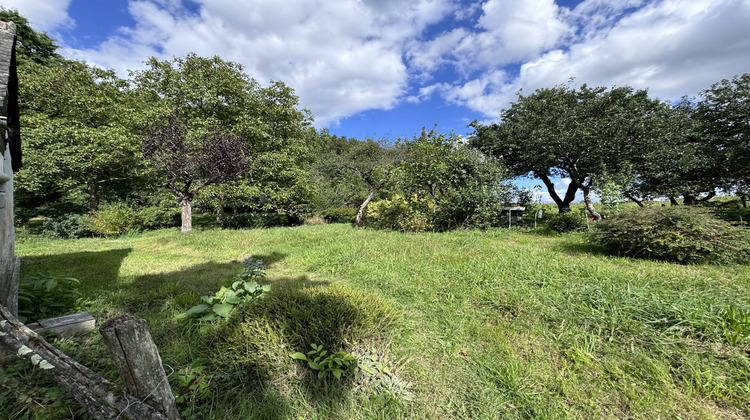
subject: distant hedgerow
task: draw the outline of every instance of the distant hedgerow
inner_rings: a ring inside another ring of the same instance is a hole
[[[602,244],[609,252],[619,255],[689,264],[713,263],[717,264],[750,262],[750,232],[718,219],[708,209],[686,206],[639,208],[619,213],[598,223],[592,238],[595,242]]]

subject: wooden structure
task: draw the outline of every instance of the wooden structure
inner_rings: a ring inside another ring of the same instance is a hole
[[[0,173],[0,304],[6,307],[12,315],[17,316],[18,306],[18,285],[20,274],[20,259],[15,256],[14,251],[15,233],[13,215],[13,172],[21,168],[20,128],[19,124],[18,81],[15,61],[16,26],[11,22],[0,22],[0,151],[2,155]]]

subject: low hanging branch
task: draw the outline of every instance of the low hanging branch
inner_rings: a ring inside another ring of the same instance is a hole
[[[123,415],[133,419],[169,420],[168,418],[157,410],[123,391],[115,384],[107,380],[74,360],[48,343],[41,337],[15,318],[4,306],[0,306],[0,350],[10,354],[14,354],[47,373],[97,420],[111,420]]]

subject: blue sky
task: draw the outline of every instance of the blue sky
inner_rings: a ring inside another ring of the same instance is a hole
[[[47,31],[63,48],[62,55],[116,70],[124,77],[152,55],[163,60],[193,52],[205,56],[217,55],[244,65],[246,73],[263,83],[278,79],[295,88],[303,107],[312,110],[317,128],[328,128],[332,133],[356,138],[412,136],[423,126],[466,134],[469,121],[496,122],[499,112],[514,100],[520,88],[526,93],[574,80],[576,84],[648,88],[652,97],[673,101],[684,95],[694,96],[719,80],[750,72],[750,0],[408,0],[0,0],[0,6],[19,9],[37,29]]]

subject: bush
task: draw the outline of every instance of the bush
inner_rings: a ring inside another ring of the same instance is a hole
[[[353,207],[329,207],[320,214],[328,223],[354,223],[358,209]]]
[[[79,283],[78,279],[51,275],[47,273],[40,273],[35,275],[25,276],[20,280],[18,296],[19,310],[19,319],[24,322],[62,315],[78,308],[80,293],[78,289]]]
[[[591,239],[605,246],[609,252],[619,255],[660,260],[688,264],[713,263],[737,263],[750,262],[750,232],[715,218],[711,212],[705,208],[684,206],[641,208],[618,213],[598,223],[596,230]]]
[[[324,225],[327,223],[325,219],[320,215],[317,215],[317,214],[310,217],[304,219],[303,224],[309,226]]]
[[[145,230],[180,226],[181,222],[181,216],[180,211],[176,209],[157,206],[149,206],[138,211],[136,215],[137,223],[139,227]]]
[[[124,234],[137,226],[137,215],[135,211],[124,203],[102,205],[92,218],[92,230],[97,234],[108,236],[116,236]]]
[[[44,220],[42,235],[54,238],[71,239],[91,236],[95,233],[92,229],[92,220],[88,215],[78,214],[68,214],[57,218]]]
[[[284,214],[268,213],[237,213],[223,217],[220,224],[223,229],[264,228],[282,226],[290,226],[294,224],[292,219],[288,216]]]
[[[239,370],[248,375],[260,378],[276,375],[292,367],[292,359],[288,356],[295,351],[306,351],[314,342],[330,349],[341,349],[348,343],[379,338],[397,319],[396,311],[390,305],[377,295],[339,285],[324,287],[302,287],[298,284],[277,285],[260,301],[251,302],[236,310],[228,322],[215,331],[219,363]]]
[[[545,219],[543,219],[543,224],[546,229],[559,233],[581,232],[587,230],[587,225],[583,215],[578,212],[573,212],[569,212],[549,215],[545,215]]]
[[[432,217],[432,211],[435,206],[426,200],[414,198],[408,199],[400,195],[396,195],[389,199],[383,200],[370,204],[368,207],[365,221],[367,226],[379,229],[416,232],[432,230],[433,226]]]

